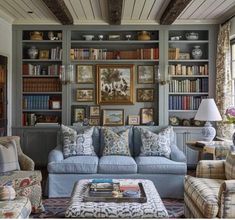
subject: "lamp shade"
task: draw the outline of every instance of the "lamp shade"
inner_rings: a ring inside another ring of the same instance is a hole
[[[217,107],[215,103],[214,99],[210,98],[208,99],[202,99],[201,103],[200,104],[199,108],[196,114],[194,119],[196,120],[203,121],[221,121],[222,119]]]

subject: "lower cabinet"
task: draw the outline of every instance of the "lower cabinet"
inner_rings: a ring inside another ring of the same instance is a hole
[[[24,153],[30,157],[34,161],[36,166],[43,166],[43,167],[47,166],[49,152],[54,148],[56,147],[57,137],[57,132],[60,128],[50,128],[45,128],[13,128],[13,135],[16,135],[21,137],[21,147]]]
[[[202,128],[200,127],[174,127],[174,131],[176,132],[177,142],[177,146],[185,153],[187,160],[187,164],[188,168],[195,168],[197,164],[198,160],[198,152],[187,147],[186,142],[189,141],[197,140],[197,141],[201,140],[202,134],[201,135]]]

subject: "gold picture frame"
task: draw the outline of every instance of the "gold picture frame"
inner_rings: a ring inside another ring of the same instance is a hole
[[[136,94],[137,98],[137,102],[153,102],[154,100],[154,89],[152,88],[138,88]]]
[[[108,105],[113,104],[111,105],[130,104],[134,104],[133,92],[134,88],[134,67],[135,66],[127,64],[129,65],[97,65],[97,104]]]
[[[124,109],[103,109],[103,117],[102,122],[103,126],[121,126],[125,124],[124,121]]]
[[[154,109],[152,108],[141,108],[141,112],[140,117],[141,115],[140,119],[141,117],[141,124],[148,124],[150,122],[154,121]]]
[[[93,70],[93,66],[91,65],[77,65],[77,75],[76,73],[77,77],[77,83],[80,84],[91,84],[95,83]]]
[[[93,102],[94,100],[94,89],[87,88],[83,88],[81,89],[77,89],[76,96],[76,101],[81,102]]]
[[[129,115],[128,118],[128,125],[139,125],[140,123],[140,116],[138,115]]]
[[[40,50],[39,53],[39,59],[49,59],[49,50]]]

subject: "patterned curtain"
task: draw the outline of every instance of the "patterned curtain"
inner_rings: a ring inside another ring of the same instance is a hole
[[[231,140],[234,129],[233,125],[228,124],[224,123],[226,119],[225,113],[227,108],[231,106],[233,104],[232,97],[232,86],[231,65],[230,42],[230,22],[228,22],[221,26],[220,27],[220,28],[218,36],[217,46],[216,69],[216,103],[222,117],[223,121],[217,123],[217,136],[223,138]]]

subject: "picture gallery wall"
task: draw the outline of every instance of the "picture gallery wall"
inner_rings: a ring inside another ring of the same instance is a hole
[[[102,125],[106,126],[129,125],[158,125],[157,117],[158,101],[158,85],[155,79],[156,76],[157,66],[151,64],[138,63],[138,65],[130,64],[100,64],[96,65],[88,64],[75,65],[76,77],[76,82],[72,87],[71,124],[77,123],[81,123],[84,125]]]

